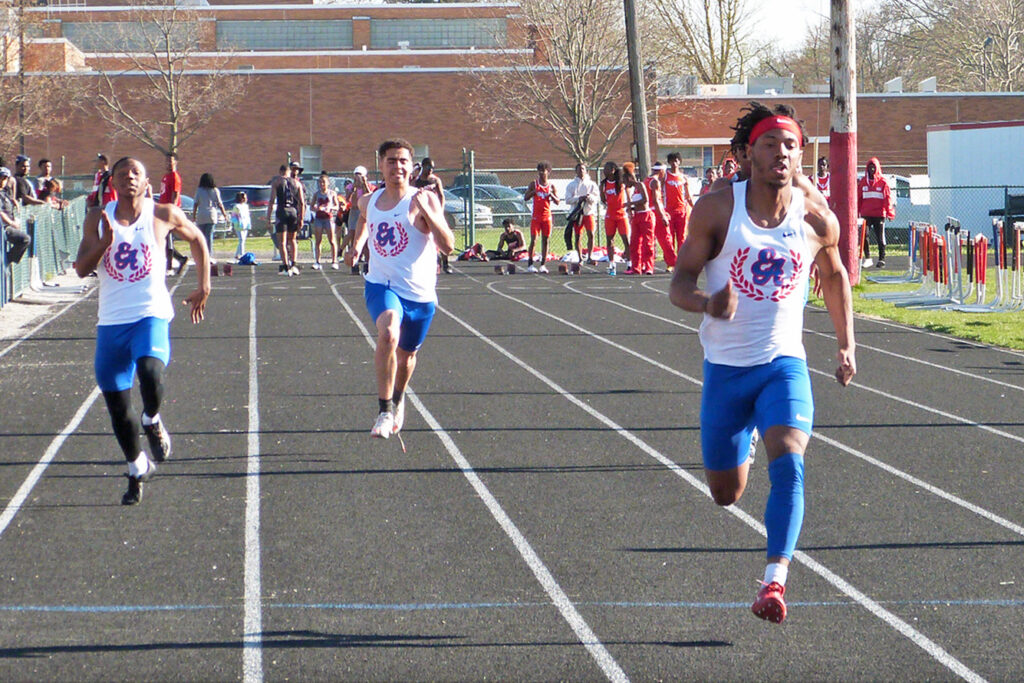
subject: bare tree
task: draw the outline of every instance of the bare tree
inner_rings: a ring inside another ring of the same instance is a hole
[[[795,50],[783,51],[773,48],[767,50],[761,57],[759,62],[758,73],[793,78],[794,92],[807,92],[810,86],[827,83],[830,76],[831,56],[829,23],[823,20],[810,30],[806,36],[802,45]]]
[[[81,98],[80,82],[67,74],[65,65],[40,62],[28,64],[26,57],[31,48],[31,36],[38,33],[42,15],[25,11],[25,1],[12,5],[0,18],[0,150],[22,149],[24,138],[44,135],[51,126],[59,125],[67,120],[74,104]]]
[[[916,55],[917,75],[937,75],[945,88],[952,88],[1011,91],[1024,90],[1024,0],[885,0],[881,8],[891,17],[891,24],[881,28]]]
[[[227,70],[231,52],[222,52],[216,57],[205,55],[199,60],[200,46],[205,42],[204,23],[195,9],[176,5],[162,6],[143,4],[135,0],[131,6],[129,19],[120,23],[122,28],[110,41],[111,52],[116,52],[116,67],[97,66],[102,86],[91,105],[117,134],[128,135],[165,154],[175,153],[182,144],[198,132],[217,114],[232,107],[248,85],[248,77]]]
[[[753,16],[746,0],[649,0],[650,10],[662,26],[662,32],[655,37],[660,42],[661,64],[679,73],[693,73],[704,83],[722,83],[740,81],[745,77],[748,66],[757,49],[752,40]]]
[[[521,5],[522,24],[527,27],[530,51],[506,47],[503,52],[509,67],[478,73],[477,86],[480,94],[475,107],[477,115],[491,125],[499,126],[522,122],[545,134],[554,136],[556,147],[591,166],[602,161],[623,133],[631,129],[630,106],[622,4],[617,0],[522,0]]]

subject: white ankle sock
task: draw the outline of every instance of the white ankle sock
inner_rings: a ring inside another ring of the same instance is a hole
[[[139,477],[145,475],[149,470],[151,466],[147,455],[142,451],[134,461],[129,462],[129,474],[133,477]]]
[[[788,572],[788,564],[776,563],[771,563],[766,566],[764,577],[764,584],[776,582],[785,587]]]
[[[143,426],[147,426],[151,425],[160,421],[160,417],[159,413],[152,417],[148,416],[144,411],[141,418],[141,422]]]

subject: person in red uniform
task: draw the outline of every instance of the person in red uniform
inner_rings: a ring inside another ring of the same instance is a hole
[[[548,251],[548,241],[552,228],[551,202],[560,203],[555,187],[549,181],[551,166],[549,162],[544,161],[537,164],[538,179],[531,183],[524,194],[524,201],[533,200],[532,218],[530,229],[531,235],[529,249],[528,273],[549,273],[545,265]],[[537,234],[541,235],[541,255],[539,268],[534,266],[534,251]]]
[[[623,166],[623,181],[631,222],[630,236],[631,258],[631,267],[626,270],[625,274],[654,274],[654,239],[655,221],[646,184],[638,179],[635,174],[635,165],[631,162],[625,162]]]
[[[885,243],[884,221],[895,219],[895,204],[888,183],[883,176],[880,161],[873,156],[868,162],[864,176],[858,183],[858,208],[859,216],[865,218],[866,222],[865,229],[871,228],[875,235],[878,248],[878,260],[876,267],[881,268],[885,266]],[[870,246],[865,239],[864,250],[864,259],[870,258]]]
[[[815,179],[815,185],[818,190],[830,204],[830,180],[829,163],[827,157],[820,157],[817,161],[817,173]]]
[[[691,207],[693,206],[694,201],[690,193],[686,176],[681,170],[681,157],[679,153],[674,152],[669,154],[667,158],[669,167],[665,174],[664,190],[665,206],[669,219],[669,231],[675,245],[676,254],[684,241]]]
[[[622,236],[623,246],[623,252],[629,259],[630,251],[630,244],[629,225],[626,213],[626,192],[622,180],[621,171],[616,163],[609,161],[603,166],[604,178],[601,189],[600,198],[601,202],[606,205],[605,226],[608,260],[609,258],[609,274],[615,275],[615,255],[614,238],[616,234]],[[627,268],[631,267],[628,260]]]
[[[117,194],[110,181],[110,174],[108,158],[103,153],[97,154],[96,163],[97,169],[94,178],[94,186],[92,192],[88,195],[86,203],[87,207],[103,207],[110,201],[117,199]]]
[[[160,193],[157,202],[163,204],[170,204],[180,207],[181,203],[182,180],[180,175],[177,171],[177,155],[172,153],[166,155],[166,173],[162,176]],[[168,232],[166,250],[166,261],[167,271],[171,270],[173,261],[178,261],[177,273],[182,269],[187,261],[187,257],[176,250],[173,245],[173,235]]]
[[[673,271],[676,259],[676,253],[669,227],[669,216],[665,209],[664,198],[665,165],[657,161],[653,164],[651,173],[644,181],[647,191],[651,207],[654,213],[655,226],[654,231],[655,239],[661,247],[668,273]]]
[[[731,157],[727,157],[723,160],[722,167],[722,172],[721,177],[731,180],[738,170],[738,165],[735,159]]]

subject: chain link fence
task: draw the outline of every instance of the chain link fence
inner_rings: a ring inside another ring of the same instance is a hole
[[[32,241],[26,254],[15,264],[6,263],[7,246],[5,236],[0,239],[3,243],[0,249],[0,307],[22,294],[33,286],[33,275],[43,282],[65,273],[76,255],[81,238],[86,210],[84,197],[77,197],[60,210],[46,205],[24,207],[20,208],[17,216],[21,227],[27,231]]]

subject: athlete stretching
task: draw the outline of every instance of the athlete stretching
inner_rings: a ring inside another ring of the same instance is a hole
[[[99,278],[99,314],[95,360],[96,378],[107,405],[115,435],[128,463],[128,487],[121,504],[132,505],[141,501],[142,483],[154,475],[156,466],[140,448],[140,421],[132,409],[131,392],[134,376],[138,376],[143,405],[141,426],[147,436],[153,461],[162,462],[171,454],[171,440],[158,414],[164,393],[163,374],[170,357],[169,323],[175,312],[165,283],[165,244],[169,233],[189,242],[198,277],[198,286],[184,301],[190,305],[193,324],[202,321],[210,288],[209,256],[204,236],[175,204],[155,204],[146,194],[148,179],[143,163],[127,156],[114,163],[110,180],[118,199],[88,213],[74,269],[81,278],[96,270]]]
[[[446,222],[438,195],[427,187],[420,191],[410,186],[413,152],[411,144],[401,138],[381,143],[377,156],[382,160],[385,186],[359,199],[359,216],[353,241],[345,255],[346,265],[354,266],[364,245],[369,237],[369,267],[365,279],[365,302],[377,329],[375,367],[380,411],[370,435],[385,439],[401,430],[404,423],[404,393],[416,365],[417,353],[425,338],[434,314],[436,301],[437,251],[447,254],[454,248],[454,237]]]
[[[812,260],[820,270],[823,293],[838,339],[836,379],[845,387],[855,375],[853,320],[849,283],[838,252],[839,227],[836,218],[816,193],[809,198],[792,183],[799,172],[805,135],[789,108],[784,115],[753,102],[736,126],[737,135],[746,141],[745,150],[751,164],[751,178],[705,196],[696,203],[670,289],[671,302],[685,310],[705,313],[699,332],[705,355],[701,421],[702,450],[706,477],[715,503],[725,506],[738,502],[747,483],[751,432],[755,427],[761,432],[767,453],[770,488],[764,518],[767,535],[767,563],[763,584],[751,609],[760,617],[779,624],[786,616],[785,583],[803,520],[803,456],[812,428],[813,402],[802,337],[804,298]],[[709,294],[697,287],[698,275],[705,270]]]

